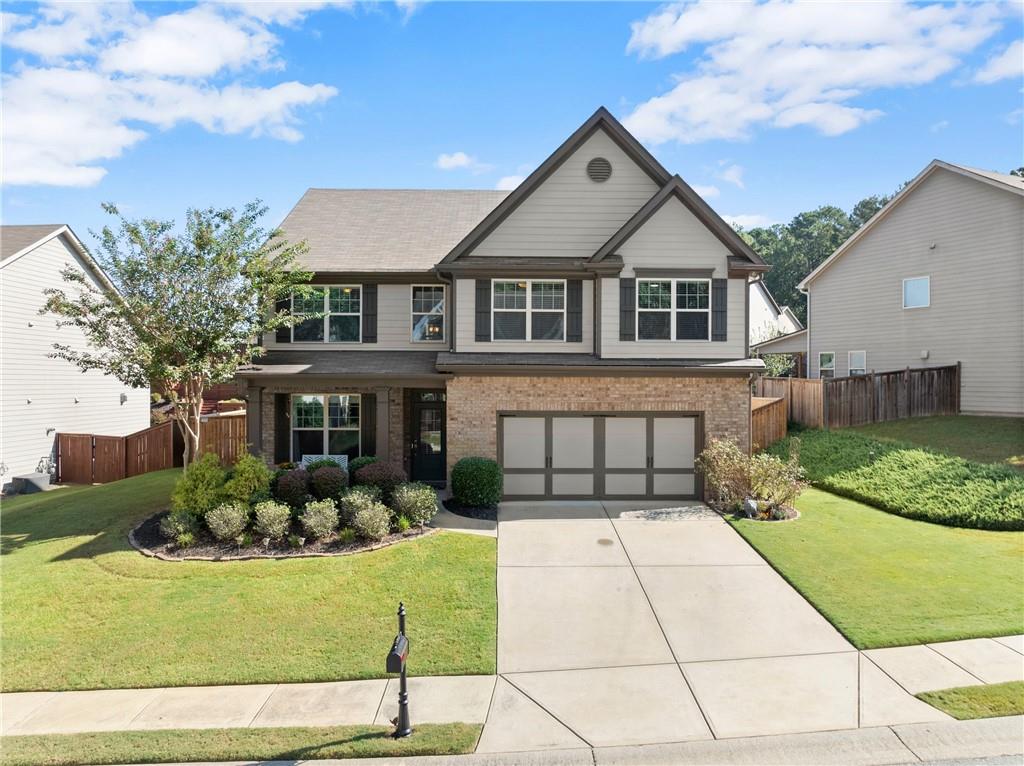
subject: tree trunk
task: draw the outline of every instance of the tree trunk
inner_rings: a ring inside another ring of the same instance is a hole
[[[200,444],[200,439],[202,396],[205,387],[203,379],[196,378],[183,381],[181,395],[184,401],[175,394],[172,399],[177,426],[183,437],[183,465],[186,470],[191,462],[199,456]]]

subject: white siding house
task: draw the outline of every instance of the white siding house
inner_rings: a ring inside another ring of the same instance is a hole
[[[1024,178],[971,169],[936,160],[799,285],[808,295],[808,377],[845,376],[856,370],[881,371],[962,363],[961,407],[964,412],[1024,416]]]
[[[48,357],[55,342],[84,348],[85,340],[80,331],[70,327],[57,327],[56,317],[38,313],[45,302],[44,289],[64,285],[60,272],[69,264],[81,269],[96,285],[102,276],[72,231],[64,225],[0,227],[0,320],[2,327],[0,374],[0,482],[7,489],[12,477],[47,469],[55,457],[55,437],[58,432],[98,433],[121,436],[149,426],[149,391],[130,388],[111,377],[95,372],[82,373],[69,362]]]
[[[788,335],[803,329],[803,325],[787,306],[781,308],[762,281],[758,280],[749,284],[749,314],[748,318],[750,343],[754,345],[784,335]]]

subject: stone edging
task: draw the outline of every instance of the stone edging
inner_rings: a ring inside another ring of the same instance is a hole
[[[178,562],[197,561],[214,562],[260,560],[284,560],[306,558],[337,557],[355,555],[378,550],[396,545],[411,539],[418,539],[432,535],[440,530],[434,528],[426,527],[418,534],[389,542],[382,542],[357,550],[330,552],[309,552],[291,553],[287,555],[263,554],[227,555],[217,557],[209,556],[170,556],[145,547],[139,543],[135,536],[135,532],[152,517],[147,517],[129,531],[128,540],[131,546],[142,555],[167,562]]]

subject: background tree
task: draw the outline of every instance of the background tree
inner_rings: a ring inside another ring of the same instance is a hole
[[[68,289],[51,288],[44,291],[48,298],[40,313],[51,312],[58,316],[58,324],[79,327],[90,345],[85,352],[57,343],[51,356],[67,360],[83,371],[98,370],[132,387],[148,387],[171,400],[177,424],[184,438],[184,460],[186,467],[199,450],[200,415],[203,393],[210,385],[231,380],[240,366],[249,363],[264,350],[259,344],[264,334],[308,317],[276,312],[276,302],[294,293],[306,294],[311,273],[295,269],[296,257],[307,249],[305,243],[287,244],[278,230],[268,233],[258,224],[268,209],[257,201],[248,204],[239,212],[234,209],[189,209],[184,230],[175,233],[173,221],[126,220],[112,204],[103,208],[118,219],[117,228],[105,227],[97,238],[100,252],[97,259],[113,286],[96,288],[80,272],[69,267],[61,273]]]

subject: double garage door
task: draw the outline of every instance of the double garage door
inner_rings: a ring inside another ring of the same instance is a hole
[[[504,413],[499,415],[498,430],[499,459],[504,469],[504,490],[506,499],[644,499],[653,498],[680,499],[696,497],[700,489],[694,466],[695,455],[699,454],[703,420],[699,413],[641,413]]]

